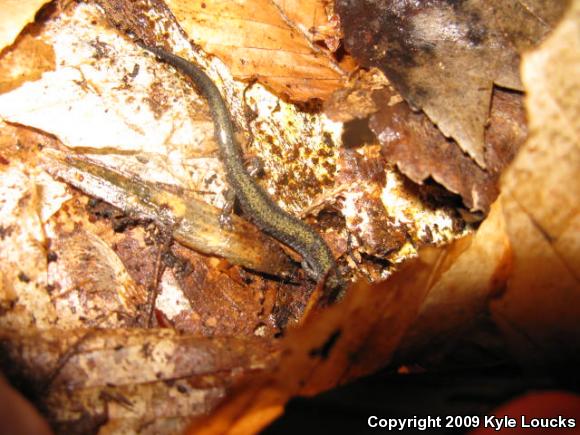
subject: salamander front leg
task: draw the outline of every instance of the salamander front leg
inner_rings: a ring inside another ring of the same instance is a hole
[[[236,198],[234,190],[229,187],[225,192],[224,196],[225,198],[225,202],[222,208],[221,212],[219,216],[219,223],[221,228],[229,230],[232,230],[233,226],[232,219],[232,215],[234,210]]]
[[[245,164],[246,170],[251,177],[261,177],[264,173],[264,163],[262,159],[256,155],[252,155],[245,159]]]

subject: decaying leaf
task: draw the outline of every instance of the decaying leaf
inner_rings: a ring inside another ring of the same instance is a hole
[[[118,207],[137,218],[161,222],[169,228],[172,235],[176,240],[202,253],[217,255],[251,269],[274,275],[289,276],[293,268],[288,258],[274,240],[267,237],[254,226],[234,215],[230,228],[224,228],[220,221],[221,211],[192,196],[172,192],[144,182],[136,177],[130,178],[88,161],[70,156],[66,157],[55,151],[45,153],[45,167],[48,172],[64,180],[88,194],[106,201],[110,204]]]
[[[439,0],[426,3],[402,0],[382,0],[378,2],[364,1],[359,2],[337,1],[337,8],[345,35],[345,44],[350,53],[364,66],[375,66],[382,69],[400,93],[413,107],[422,109],[446,136],[454,138],[465,151],[483,168],[487,166],[484,143],[484,132],[488,117],[493,84],[514,89],[522,89],[518,73],[520,54],[541,41],[566,9],[568,1],[551,2],[541,1],[523,3],[517,0],[503,1],[473,0],[456,3]]]
[[[192,416],[205,413],[221,399],[230,385],[244,372],[250,370],[265,370],[277,352],[270,341],[258,338],[206,338],[181,335],[171,330],[108,329],[99,330],[73,329],[64,333],[60,330],[49,330],[25,333],[3,329],[0,338],[2,350],[7,355],[12,355],[19,360],[18,373],[30,383],[32,391],[43,396],[50,410],[53,426],[63,433],[81,428],[84,421],[96,430],[108,421],[114,421],[107,429],[119,432],[135,430],[135,421],[147,421],[163,434],[183,431]]]
[[[369,125],[383,146],[383,152],[387,160],[396,164],[402,172],[415,182],[420,183],[431,177],[450,191],[459,194],[470,210],[487,212],[492,202],[497,198],[499,191],[498,181],[502,170],[511,160],[526,137],[527,133],[521,95],[495,90],[490,117],[490,126],[486,131],[485,156],[488,163],[487,171],[482,169],[459,149],[455,142],[445,138],[433,124],[421,113],[414,113],[404,101],[393,105],[383,105],[381,109],[371,117]],[[374,97],[376,101],[385,100],[385,91],[377,91]]]
[[[2,124],[0,131],[0,262],[0,310],[3,329],[7,327],[24,330],[34,327],[42,328],[54,323],[56,314],[47,291],[47,235],[43,223],[53,215],[70,197],[62,184],[55,181],[39,168],[36,145],[41,142],[42,135],[36,132],[15,128]]]
[[[58,259],[49,265],[49,279],[48,286],[52,286],[50,294],[51,300],[59,314],[59,324],[69,326],[75,325],[74,318],[78,327],[87,326],[112,327],[119,326],[129,327],[139,323],[139,314],[147,300],[146,289],[136,284],[115,252],[101,239],[88,231],[79,230],[68,234],[60,234],[51,245],[51,255]]]
[[[382,101],[377,104],[372,97],[375,91],[385,88],[390,88],[390,84],[384,75],[377,68],[373,68],[367,72],[363,70],[356,71],[348,81],[344,87],[336,91],[325,101],[324,108],[324,113],[330,118],[336,121],[347,122],[356,119],[363,119],[376,112],[386,102]],[[401,101],[401,97],[391,88],[393,99],[385,104],[391,104]]]

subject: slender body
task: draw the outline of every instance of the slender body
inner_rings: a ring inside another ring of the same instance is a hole
[[[235,139],[233,125],[229,111],[217,87],[200,68],[182,58],[157,47],[143,46],[148,50],[189,77],[208,102],[215,128],[215,135],[219,146],[220,156],[225,168],[227,180],[239,201],[244,214],[262,230],[292,248],[300,254],[306,264],[305,268],[310,277],[318,281],[323,278],[327,278],[326,287],[334,288],[340,285],[336,275],[336,265],[330,249],[321,237],[309,226],[280,208],[247,172],[244,165],[242,149]]]

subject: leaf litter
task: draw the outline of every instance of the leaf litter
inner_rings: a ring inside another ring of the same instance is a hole
[[[515,236],[534,208],[510,201],[519,191],[510,186],[499,204],[472,179],[478,170],[496,183],[502,169],[512,158],[526,133],[518,94],[495,90],[490,124],[484,136],[495,145],[485,148],[486,171],[463,155],[466,171],[447,189],[460,194],[467,208],[491,212],[475,234],[442,191],[428,182],[446,168],[389,160],[400,144],[373,139],[353,141],[344,136],[350,127],[360,127],[356,120],[372,115],[371,127],[401,134],[408,125],[379,115],[390,109],[417,127],[406,131],[416,148],[426,136],[433,147],[457,147],[424,118],[411,111],[382,79],[372,88],[355,88],[354,104],[342,111],[339,96],[334,117],[346,122],[342,138],[327,134],[325,142],[344,142],[348,147],[331,153],[339,173],[334,181],[295,200],[286,193],[291,210],[314,210],[334,249],[351,269],[372,280],[392,275],[386,282],[370,285],[359,282],[341,303],[297,321],[307,304],[307,293],[292,285],[274,284],[228,263],[177,245],[164,250],[167,236],[139,218],[120,217],[127,229],[115,232],[107,222],[107,207],[95,208],[85,195],[47,176],[38,163],[38,144],[68,153],[76,147],[110,171],[130,168],[151,181],[136,161],[146,162],[152,175],[161,162],[163,181],[183,186],[188,172],[176,172],[158,156],[154,140],[144,155],[138,146],[117,156],[113,140],[95,154],[90,141],[79,147],[86,136],[67,139],[49,124],[40,124],[43,114],[22,123],[17,117],[8,120],[46,130],[49,135],[4,123],[5,144],[2,154],[4,193],[21,208],[6,207],[2,230],[7,263],[19,267],[2,269],[2,324],[3,346],[24,374],[49,390],[44,403],[56,428],[105,427],[112,431],[132,432],[146,420],[154,433],[171,433],[184,429],[192,417],[214,411],[196,423],[196,432],[257,431],[279,414],[288,399],[297,394],[313,394],[383,367],[398,349],[425,349],[437,333],[451,342],[457,338],[453,331],[462,330],[487,307],[488,298],[504,288],[492,312],[520,358],[527,354],[514,324],[529,330],[537,343],[553,340],[554,333],[537,332],[518,308],[523,279],[531,262],[514,247],[519,243]],[[564,195],[556,210],[565,209],[555,227],[545,215],[536,216],[560,260],[544,262],[541,274],[547,280],[562,263],[573,271],[575,218],[569,206],[576,198]],[[331,86],[308,83],[320,92],[306,93],[303,80],[295,93],[277,92],[298,100],[308,95],[327,97],[340,86],[332,74]],[[154,316],[158,328],[145,329],[148,299],[153,291],[158,291]],[[245,110],[234,83],[227,91],[235,117]],[[87,80],[74,78],[81,86],[105,96],[113,91],[94,87],[101,82],[94,76]],[[334,24],[322,25],[324,42],[329,49],[337,38]],[[565,279],[553,291],[563,291],[561,301],[573,296],[574,281]],[[282,15],[296,25],[300,2],[290,2]],[[137,55],[126,65],[127,79],[144,68]],[[395,274],[383,262],[399,263],[419,250],[419,258],[405,262]],[[214,58],[208,67],[227,84],[231,82]],[[544,116],[556,117],[570,109],[566,99]],[[317,35],[293,24],[310,48]],[[212,146],[211,132],[200,126],[201,146]],[[551,330],[575,336],[574,321]],[[95,44],[93,53],[104,55],[113,44]],[[573,306],[558,308],[565,319],[574,319]],[[152,107],[164,108],[163,92],[159,92]],[[261,108],[259,87],[253,87],[256,110]],[[177,47],[184,44],[172,30],[167,33]],[[420,185],[409,182],[392,167],[393,162],[404,173]],[[101,281],[113,282],[117,290],[99,288]],[[549,294],[537,285],[535,300]],[[103,299],[99,304],[90,294],[97,292]],[[78,273],[91,269],[85,282]],[[545,330],[556,321],[548,315]],[[315,118],[301,116],[308,126]],[[82,175],[77,175],[77,187],[82,186]],[[129,128],[138,138],[141,129]],[[29,116],[24,105],[19,116]],[[185,143],[172,148],[180,153]],[[120,140],[125,147],[133,140]],[[304,150],[316,145],[310,140]],[[461,188],[471,185],[471,194]],[[574,157],[566,164],[573,169]],[[542,192],[542,182],[534,188]]]

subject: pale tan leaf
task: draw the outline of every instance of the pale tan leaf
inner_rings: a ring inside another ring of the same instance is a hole
[[[33,22],[36,14],[42,5],[49,2],[46,0],[4,0],[1,5],[2,9],[2,13],[0,16],[0,50],[12,44],[23,28],[29,23]]]
[[[416,351],[430,351],[439,347],[452,346],[455,338],[460,338],[468,327],[474,325],[485,310],[490,296],[505,285],[511,270],[511,242],[506,233],[504,216],[501,204],[497,201],[475,235],[465,238],[462,243],[466,246],[465,251],[461,253],[433,287],[421,308],[418,318],[405,337],[398,352],[401,356],[406,356]]]
[[[578,228],[580,217],[580,184],[577,177],[580,172],[580,48],[579,30],[580,2],[575,0],[574,5],[551,37],[536,51],[526,56],[523,63],[523,80],[528,93],[527,106],[531,133],[530,138],[503,179],[504,196],[502,200],[506,215],[507,229],[514,251],[514,270],[504,294],[492,305],[494,317],[509,339],[513,350],[519,357],[529,361],[561,360],[578,354],[580,339],[580,235]]]
[[[278,9],[280,14],[295,27],[301,31],[305,36],[312,40],[322,40],[326,37],[337,37],[339,31],[336,27],[336,22],[334,25],[329,21],[328,17],[330,5],[328,1],[320,0],[273,0],[272,2]]]

